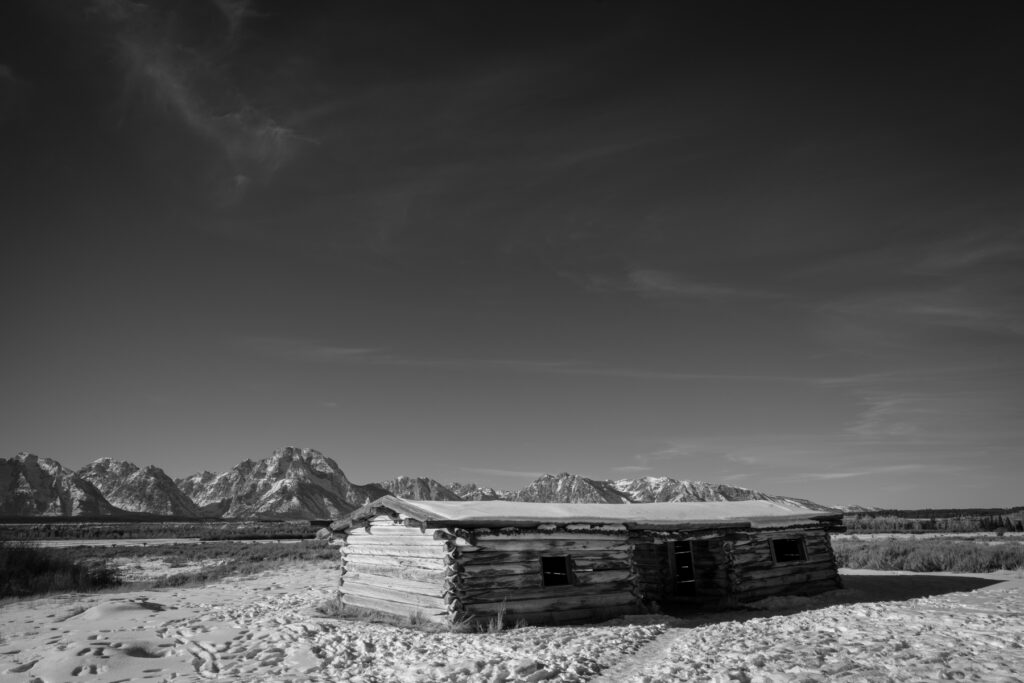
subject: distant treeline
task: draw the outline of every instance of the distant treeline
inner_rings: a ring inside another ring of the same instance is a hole
[[[1006,509],[962,509],[888,510],[857,513],[844,516],[843,523],[849,532],[898,532],[911,533],[934,532],[1024,532],[1024,508],[1018,507]]]
[[[83,522],[72,518],[61,521],[49,520],[31,523],[0,523],[0,540],[26,541],[48,539],[88,540],[97,539],[186,538],[197,538],[204,540],[304,539],[313,538],[318,529],[306,521],[258,520],[245,520],[137,522],[127,521],[97,521]]]

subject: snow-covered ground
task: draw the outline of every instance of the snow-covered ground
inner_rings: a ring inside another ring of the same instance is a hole
[[[694,616],[684,620],[647,616],[582,627],[531,627],[496,633],[436,633],[318,616],[314,608],[333,594],[338,580],[334,563],[296,565],[254,576],[229,578],[207,586],[84,595],[61,595],[0,605],[0,682],[165,680],[356,681],[682,681],[910,681],[942,679],[989,681],[1024,681],[1024,579],[1016,572],[971,577],[867,572],[845,573],[846,589],[819,597],[772,599],[760,604],[765,610]]]

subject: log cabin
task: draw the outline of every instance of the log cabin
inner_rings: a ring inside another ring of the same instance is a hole
[[[451,625],[468,622],[568,623],[601,620],[659,608],[724,607],[779,594],[809,594],[841,587],[828,533],[840,527],[841,513],[767,501],[623,504],[574,504],[495,501],[415,501],[386,496],[361,507],[331,526],[342,557],[341,595],[345,606]]]

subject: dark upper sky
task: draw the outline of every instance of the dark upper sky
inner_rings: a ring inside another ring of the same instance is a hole
[[[568,471],[603,478],[661,475],[726,482],[827,502],[903,507],[1021,505],[1024,422],[1024,50],[1020,22],[989,7],[919,3],[343,3],[50,1],[0,5],[0,307],[0,455],[31,451],[76,468],[101,455],[161,466],[173,476],[229,466],[289,444],[322,449],[360,483],[408,473],[514,488],[541,472]]]

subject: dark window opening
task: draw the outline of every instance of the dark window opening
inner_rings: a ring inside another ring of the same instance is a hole
[[[548,556],[546,557],[541,557],[541,563],[543,586],[571,585],[571,580],[570,560],[569,556]]]
[[[771,541],[772,551],[775,563],[806,561],[806,554],[803,539],[795,538],[797,539],[775,539]]]

